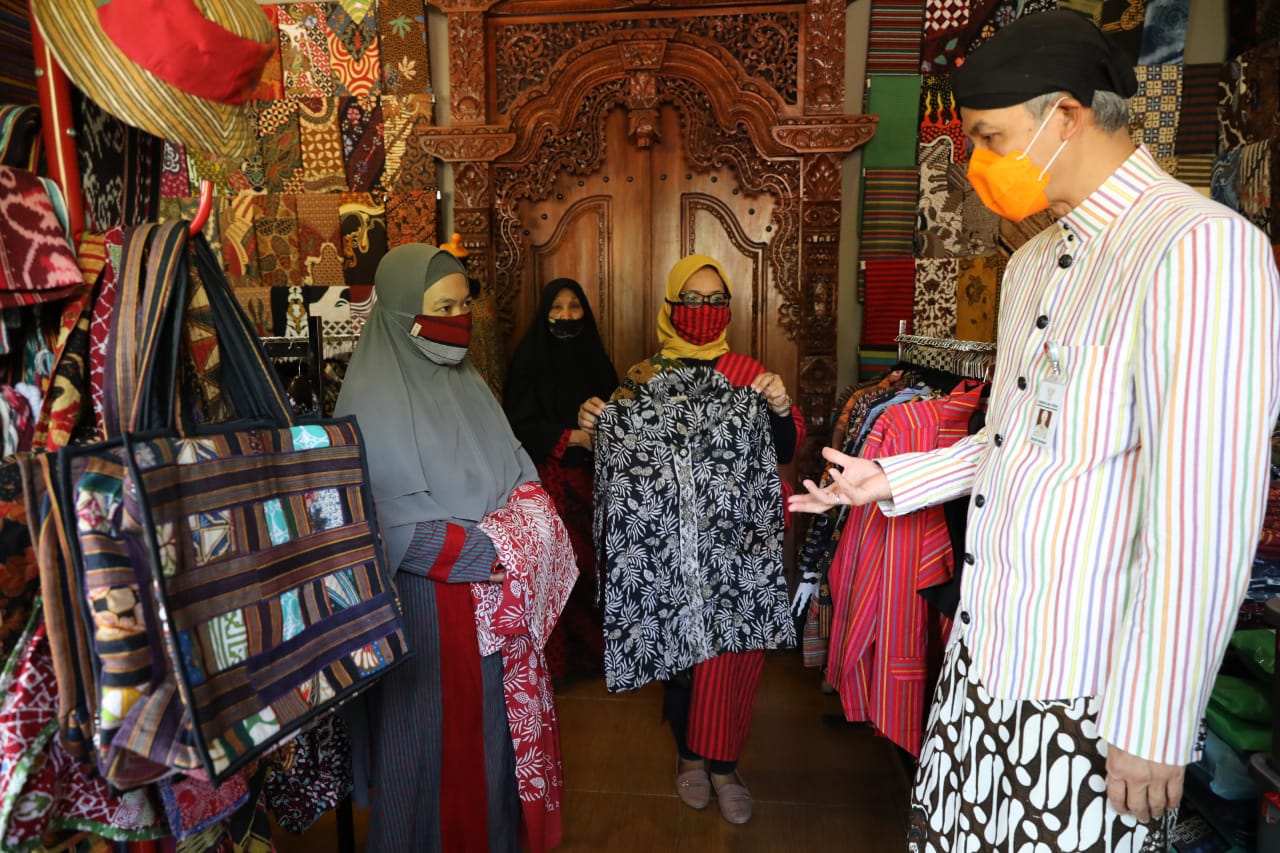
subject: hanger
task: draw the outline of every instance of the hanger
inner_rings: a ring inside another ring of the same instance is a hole
[[[202,230],[208,219],[211,210],[214,190],[212,182],[208,179],[201,179],[199,189],[199,198],[196,212],[189,226],[189,236],[193,236]]]

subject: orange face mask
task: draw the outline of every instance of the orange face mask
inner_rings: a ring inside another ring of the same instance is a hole
[[[968,178],[984,205],[1002,217],[1017,222],[1046,209],[1049,203],[1045,190],[1047,186],[1047,172],[1068,141],[1063,141],[1043,169],[1037,169],[1023,150],[1001,156],[985,149],[977,149],[971,154],[968,170]],[[1032,146],[1056,110],[1061,100],[1055,103],[1027,146]]]

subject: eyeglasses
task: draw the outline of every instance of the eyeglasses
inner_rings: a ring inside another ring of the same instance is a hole
[[[699,307],[705,304],[714,307],[722,307],[728,305],[731,299],[724,293],[716,293],[708,295],[692,291],[679,294],[678,301],[674,302],[667,300],[670,305],[682,304],[687,307]]]

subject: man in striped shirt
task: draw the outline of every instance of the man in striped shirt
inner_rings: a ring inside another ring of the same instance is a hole
[[[1163,850],[1181,794],[1185,765],[1196,758],[1199,724],[1248,580],[1264,510],[1270,432],[1280,409],[1280,281],[1266,236],[1240,216],[1174,180],[1127,134],[1127,100],[1137,90],[1133,70],[1090,21],[1069,11],[1021,17],[971,54],[951,80],[973,150],[969,178],[988,206],[1012,220],[1049,208],[1059,219],[1012,255],[1002,287],[997,361],[985,429],[943,450],[867,461],[824,450],[835,468],[831,485],[792,498],[792,510],[822,512],[836,503],[878,503],[886,515],[898,515],[970,494],[961,600],[914,785],[909,846],[913,851],[1046,848],[1058,851]]]

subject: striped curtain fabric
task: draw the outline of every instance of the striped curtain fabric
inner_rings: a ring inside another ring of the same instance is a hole
[[[872,75],[914,75],[920,73],[921,37],[924,18],[924,0],[873,0],[870,15],[866,73]]]
[[[1215,154],[1217,150],[1218,136],[1217,124],[1218,82],[1223,67],[1218,63],[1183,65],[1181,106],[1174,147],[1175,154],[1180,158],[1187,155]]]
[[[862,213],[861,253],[864,258],[912,256],[919,174],[915,168],[869,168],[864,170]]]

